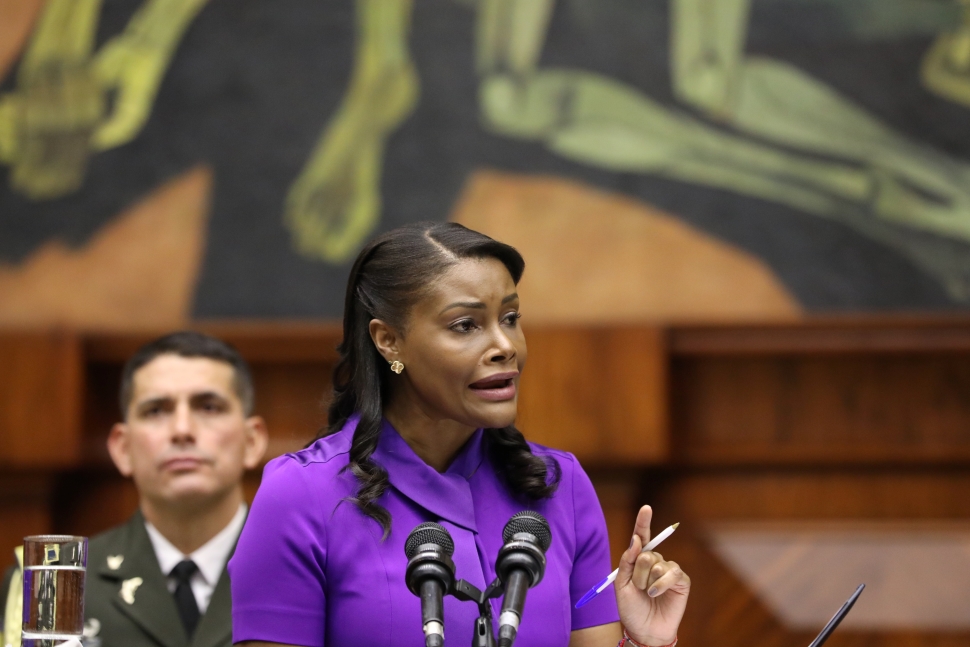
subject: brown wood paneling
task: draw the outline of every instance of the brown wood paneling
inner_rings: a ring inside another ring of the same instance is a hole
[[[945,316],[852,316],[817,318],[790,323],[767,323],[756,325],[679,325],[671,328],[669,341],[671,353],[676,356],[691,355],[745,355],[764,354],[775,355],[845,353],[887,353],[921,351],[926,352],[970,351],[970,319],[965,315]]]
[[[82,433],[82,463],[87,466],[113,466],[107,451],[106,442],[111,427],[121,419],[119,399],[120,377],[122,368],[120,364],[89,361],[85,364],[85,380],[87,387],[84,393],[84,415]]]
[[[302,362],[296,364],[261,362],[252,364],[256,401],[255,413],[265,418],[269,432],[270,442],[267,451],[267,460],[284,453],[299,450],[315,437],[318,431],[326,426],[326,408],[330,397],[332,365],[324,362]]]
[[[338,358],[336,347],[340,341],[342,333],[339,325],[331,323],[316,323],[295,321],[269,322],[265,323],[255,322],[210,321],[192,324],[188,328],[216,336],[234,345],[250,363],[265,361],[288,363],[320,362],[335,363]],[[171,331],[163,329],[118,333],[91,333],[84,336],[84,352],[89,361],[123,365],[142,345]]]
[[[248,361],[253,362],[267,361],[292,364],[309,362],[313,363],[320,362],[332,365],[336,363],[339,358],[336,348],[342,338],[342,328],[336,324],[330,324],[291,322],[256,324],[238,324],[212,322],[198,327],[198,329],[221,338],[235,345]]]
[[[80,420],[82,384],[82,362],[78,340],[69,333],[23,333],[5,333],[0,338],[0,452],[0,463],[12,467],[41,467],[46,469],[73,465],[80,457]]]
[[[677,561],[692,577],[692,592],[688,612],[682,625],[681,638],[690,644],[746,647],[753,644],[783,647],[805,647],[814,636],[809,632],[787,630],[757,596],[712,552],[707,531],[721,523],[767,521],[782,522],[965,521],[970,519],[970,471],[962,468],[944,468],[770,469],[741,467],[668,471],[651,486],[645,496],[662,515],[682,521],[682,526],[660,549],[667,559]],[[945,647],[970,644],[970,633],[949,633],[926,631],[863,631],[840,628],[828,644],[849,647],[890,647],[923,644]],[[850,591],[831,591],[833,613]],[[818,564],[818,588],[827,587],[826,564]],[[920,555],[913,555],[914,564],[919,564]],[[868,584],[879,587],[878,580]]]
[[[14,560],[13,549],[22,544],[23,536],[51,533],[53,525],[51,509],[49,503],[53,480],[49,474],[30,471],[6,470],[0,476],[0,571],[5,570]]]
[[[812,637],[805,635],[793,636],[783,628],[771,612],[709,549],[691,524],[686,523],[658,550],[669,560],[677,562],[691,577],[691,592],[687,610],[678,635],[682,642],[691,645],[721,645],[733,647],[747,647],[754,645],[761,647],[803,647],[809,644]]]
[[[256,395],[256,413],[266,419],[271,437],[266,459],[303,447],[325,423],[332,370],[338,358],[336,347],[340,339],[340,328],[334,325],[293,322],[287,323],[247,323],[213,322],[193,328],[216,336],[234,345],[251,365]],[[143,345],[166,332],[141,332],[122,334],[94,334],[86,336],[84,342],[89,387],[85,394],[84,455],[87,464],[110,464],[104,443],[111,426],[120,419],[118,395],[123,364]]]
[[[970,519],[970,471],[964,467],[879,468],[849,469],[813,468],[787,469],[725,469],[693,470],[673,481],[674,485],[662,490],[662,502],[676,510],[686,519],[699,519],[705,521],[742,520],[869,519]]]
[[[970,350],[912,349],[919,343],[898,344],[882,350],[864,349],[815,352],[802,347],[781,351],[768,344],[754,352],[749,345],[727,352],[735,331],[727,330],[719,352],[711,352],[717,337],[712,331],[705,332],[704,352],[682,346],[671,358],[672,432],[677,459],[694,464],[739,463],[761,464],[770,463],[968,463],[970,453]],[[935,329],[922,330],[931,338]]]
[[[111,464],[100,467],[90,468],[62,473],[57,477],[50,504],[53,514],[53,530],[58,533],[77,534],[90,537],[126,521],[138,508],[138,495],[132,481],[121,476]]]
[[[684,523],[660,552],[683,565],[695,583],[691,603],[680,635],[685,644],[805,646],[813,635],[787,629],[712,549],[710,529],[724,523],[970,523],[970,371],[970,318],[835,319],[753,326],[528,327],[530,358],[521,383],[519,426],[531,440],[574,452],[586,465],[605,511],[614,561],[627,546],[636,509],[645,502],[655,507],[655,530],[675,521]],[[0,424],[16,418],[21,428],[51,430],[59,427],[38,421],[67,419],[51,413],[52,394],[74,393],[75,438],[82,426],[84,451],[59,464],[36,433],[13,438],[0,426],[0,461],[15,447],[50,463],[20,468],[17,479],[0,481],[0,551],[29,531],[97,532],[128,517],[137,502],[133,488],[113,471],[104,449],[105,435],[118,416],[116,399],[122,363],[154,332],[128,334],[86,335],[71,348],[70,336],[35,335],[29,344],[9,334],[0,340],[0,352],[20,353],[15,372],[0,376],[0,397],[14,398],[21,413],[0,412]],[[340,328],[299,322],[264,324],[210,322],[200,328],[234,343],[253,365],[258,412],[266,418],[272,439],[270,456],[301,447],[323,423]],[[949,646],[970,644],[970,635],[928,631],[860,632],[843,627],[828,643],[836,647]],[[255,494],[261,476],[256,470],[244,482],[247,500]],[[63,367],[74,356],[74,377],[65,381]],[[13,396],[30,383],[33,400]],[[820,587],[827,575],[819,568]]]
[[[732,647],[806,647],[815,636],[816,631],[791,631],[785,628],[773,614],[709,548],[701,537],[679,532],[677,542],[672,538],[665,543],[662,551],[666,558],[676,561],[692,576],[692,590],[687,610],[679,632],[681,644]],[[842,626],[828,640],[826,647],[919,647],[925,645],[933,647],[962,647],[970,643],[970,634],[963,632],[940,632],[911,630],[893,631],[862,631]],[[836,610],[844,599],[846,593],[839,591],[832,594],[832,613]],[[824,565],[819,565],[820,584],[825,585]]]
[[[662,329],[649,327],[593,328],[545,328],[526,331],[530,358],[521,378],[517,425],[530,440],[572,452],[585,464],[638,465],[656,463],[665,459],[668,453],[665,338]]]
[[[620,469],[598,468],[594,467],[587,470],[602,506],[609,534],[612,564],[618,564],[621,555],[629,546],[637,513],[641,505],[650,502],[641,500],[642,492],[640,471],[632,468]],[[663,524],[661,520],[652,525],[655,531],[663,528],[656,523]]]

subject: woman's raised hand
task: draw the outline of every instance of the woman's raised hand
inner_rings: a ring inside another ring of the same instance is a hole
[[[669,645],[676,638],[679,626],[685,610],[690,588],[690,579],[675,562],[665,561],[660,553],[653,551],[641,552],[642,547],[650,541],[650,526],[653,510],[648,506],[643,506],[638,513],[631,545],[621,556],[618,574],[614,585],[621,621],[631,638],[642,645],[659,646]]]

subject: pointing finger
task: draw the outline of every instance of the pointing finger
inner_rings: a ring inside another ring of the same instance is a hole
[[[637,516],[634,530],[634,534],[640,538],[641,546],[647,545],[651,538],[650,526],[652,519],[652,509],[650,505],[645,505],[640,508]]]

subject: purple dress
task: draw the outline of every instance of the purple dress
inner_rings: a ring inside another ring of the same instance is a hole
[[[535,454],[555,457],[562,469],[562,480],[553,498],[529,504],[516,500],[495,472],[483,447],[484,433],[478,429],[444,474],[438,472],[421,460],[386,421],[373,459],[388,471],[391,484],[379,502],[392,514],[392,533],[382,542],[382,528],[346,499],[356,493],[357,481],[345,468],[356,418],[352,418],[340,432],[319,440],[306,449],[274,459],[265,468],[263,479],[229,567],[233,604],[233,642],[256,640],[314,647],[333,647],[365,644],[377,647],[423,646],[420,600],[406,589],[404,543],[411,530],[422,521],[439,521],[454,538],[456,575],[482,589],[495,578],[494,566],[506,521],[516,512],[532,508],[547,517],[553,534],[544,579],[528,592],[516,647],[567,647],[571,631],[619,620],[614,596],[608,591],[577,611],[573,604],[614,568],[610,560],[605,519],[590,481],[573,455],[532,444]],[[470,645],[478,605],[448,596],[445,601],[445,641],[453,647]],[[496,623],[502,600],[493,600],[493,612]]]

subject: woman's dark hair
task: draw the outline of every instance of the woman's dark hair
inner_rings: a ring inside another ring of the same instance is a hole
[[[503,263],[517,285],[524,271],[524,260],[514,248],[455,223],[421,222],[403,226],[387,232],[371,241],[359,254],[349,276],[345,300],[342,341],[338,348],[340,358],[333,375],[333,399],[329,408],[327,428],[317,438],[338,432],[352,415],[359,414],[360,419],[353,436],[348,467],[360,484],[353,501],[364,513],[380,523],[386,536],[390,529],[390,513],[377,502],[389,484],[386,470],[372,459],[381,432],[384,403],[389,395],[390,368],[370,338],[369,326],[371,319],[380,319],[400,331],[407,331],[407,318],[413,305],[430,291],[437,278],[462,260],[493,258]],[[512,424],[502,429],[485,429],[489,456],[515,495],[534,500],[551,496],[560,481],[560,468],[554,459],[547,461],[533,454],[522,434]]]

